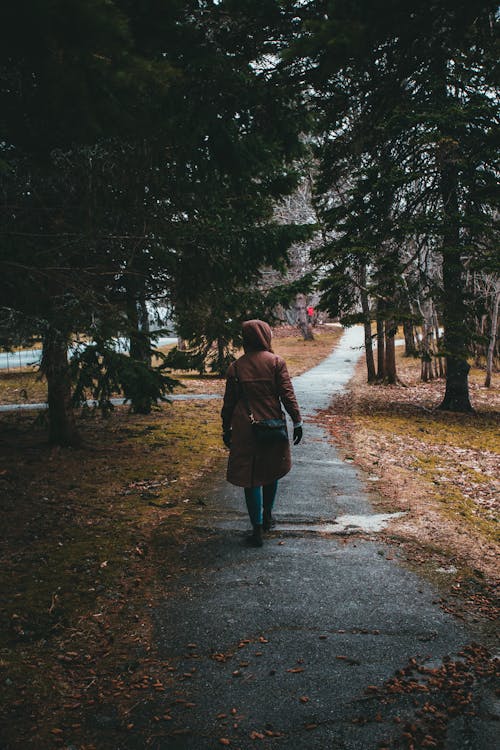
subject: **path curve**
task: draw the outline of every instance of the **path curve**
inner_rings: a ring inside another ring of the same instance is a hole
[[[446,655],[456,653],[471,637],[462,624],[443,611],[436,602],[439,595],[430,585],[398,563],[393,550],[379,541],[374,531],[380,521],[372,507],[362,474],[352,465],[341,461],[322,428],[313,421],[314,411],[327,407],[333,394],[345,387],[359,353],[360,329],[348,329],[330,358],[293,381],[305,416],[305,438],[293,451],[294,468],[280,484],[276,513],[278,529],[267,537],[263,549],[246,548],[242,537],[248,525],[241,490],[225,483],[222,469],[212,484],[206,482],[190,499],[191,518],[198,540],[180,547],[181,571],[170,571],[164,601],[155,610],[155,636],[158,653],[176,671],[166,672],[163,706],[173,718],[150,746],[159,750],[215,750],[223,739],[241,750],[277,747],[277,736],[289,750],[375,750],[382,741],[389,743],[401,734],[401,727],[392,720],[396,714],[403,722],[416,720],[414,703],[403,694],[394,705],[383,704],[366,688],[381,685],[412,658],[437,666]],[[465,720],[459,715],[450,723],[446,750],[488,750],[495,745],[496,723],[483,719]],[[168,522],[158,533],[157,544],[170,544]],[[138,708],[136,721],[147,721],[147,710]],[[378,522],[369,534],[370,520]]]

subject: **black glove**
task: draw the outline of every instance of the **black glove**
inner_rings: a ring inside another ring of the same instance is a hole
[[[231,430],[228,430],[224,432],[223,433],[222,437],[224,445],[229,449],[231,446]]]
[[[301,441],[303,436],[303,430],[302,426],[298,426],[293,428],[293,443],[294,445],[298,445]]]

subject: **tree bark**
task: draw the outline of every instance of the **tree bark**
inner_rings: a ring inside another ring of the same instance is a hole
[[[499,306],[500,302],[500,290],[496,290],[494,298],[492,312],[490,337],[487,355],[485,387],[489,388],[491,385],[491,379],[493,367],[494,354],[496,345]]]
[[[150,360],[149,327],[149,322],[145,300],[143,295],[141,296],[139,291],[135,282],[128,280],[126,288],[126,309],[128,322],[130,345],[130,354],[131,358],[149,364]]]
[[[440,186],[445,218],[442,247],[443,273],[443,301],[444,344],[446,367],[446,388],[444,398],[439,408],[448,411],[471,412],[472,408],[469,395],[468,378],[470,367],[467,361],[466,309],[464,299],[463,267],[460,249],[458,192],[458,179],[455,161],[458,144],[447,137],[440,142],[441,160]]]
[[[217,343],[217,357],[216,370],[219,375],[223,375],[227,369],[227,364],[225,355],[226,351],[226,343],[224,339],[218,336]]]
[[[377,317],[376,325],[377,327],[377,379],[382,381],[385,377],[385,346],[384,323],[383,318]]]
[[[440,354],[440,344],[441,336],[437,312],[434,304],[432,304],[432,322],[436,344],[435,349],[435,372],[436,378],[441,378],[445,377],[445,369],[442,356]]]
[[[78,447],[82,442],[76,426],[71,396],[71,381],[68,363],[68,336],[50,327],[44,336],[41,366],[41,370],[46,376],[48,387],[49,439],[51,444],[68,447]]]
[[[306,298],[304,294],[298,293],[296,296],[295,306],[297,313],[297,324],[305,340],[314,340],[314,337],[311,323],[309,322],[306,310]]]
[[[407,320],[403,322],[403,327],[405,343],[405,357],[415,357],[417,354],[417,348],[415,343],[414,324],[410,321]]]
[[[385,323],[385,380],[390,384],[396,384],[397,382],[396,362],[395,351],[395,342],[396,326],[394,321],[388,320]]]
[[[135,273],[132,266],[125,281],[126,287],[126,310],[130,345],[129,350],[130,358],[151,366],[151,353],[149,331],[149,322],[144,290],[144,278]],[[144,414],[150,414],[153,404],[151,397],[146,393],[136,393],[130,399],[132,409],[135,413]]]
[[[472,411],[469,394],[468,375],[470,368],[467,359],[470,336],[467,330],[467,313],[465,301],[465,287],[464,270],[461,250],[458,164],[461,158],[459,141],[455,137],[453,121],[447,118],[438,125],[439,135],[436,145],[436,156],[439,173],[439,188],[443,212],[441,247],[443,285],[442,308],[442,317],[444,332],[443,343],[446,371],[446,386],[444,399],[438,408],[449,411],[468,412]],[[452,98],[448,85],[448,62],[444,48],[440,45],[433,50],[432,66],[434,70],[435,89],[433,93],[434,105],[442,107],[442,112],[449,112]]]
[[[361,270],[361,283],[360,294],[363,316],[365,353],[367,372],[367,382],[372,384],[376,379],[376,374],[373,350],[371,327],[371,318],[368,294],[366,290],[366,268],[364,265]]]

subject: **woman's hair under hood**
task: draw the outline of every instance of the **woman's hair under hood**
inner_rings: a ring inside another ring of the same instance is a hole
[[[266,322],[257,319],[246,321],[242,325],[242,331],[243,345],[245,352],[252,351],[266,350],[272,352],[271,344],[272,334],[271,328]]]

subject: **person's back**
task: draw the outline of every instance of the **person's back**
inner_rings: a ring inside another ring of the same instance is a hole
[[[253,422],[274,424],[283,419],[282,404],[294,422],[294,443],[298,444],[302,436],[302,426],[300,413],[285,361],[272,352],[271,344],[272,332],[268,324],[257,319],[243,323],[243,341],[245,353],[228,368],[222,414],[224,443],[230,450],[227,473],[227,480],[237,486],[244,487],[247,506],[254,531],[250,541],[258,546],[262,545],[262,526],[266,531],[272,524],[271,510],[275,499],[278,479],[290,472],[291,462],[289,441],[280,439],[277,429],[275,442],[270,431],[264,443],[260,443]],[[283,422],[281,435],[286,427]]]

